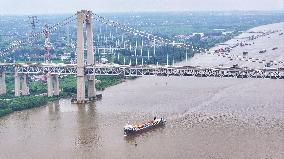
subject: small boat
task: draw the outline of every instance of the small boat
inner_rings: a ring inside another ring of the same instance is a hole
[[[154,120],[149,121],[142,124],[132,125],[128,124],[125,126],[124,127],[124,134],[125,136],[133,134],[135,134],[147,131],[157,127],[163,126],[166,122],[166,120],[162,118],[156,119],[158,118],[154,118]]]
[[[264,50],[259,51],[259,53],[265,53],[266,51],[266,49],[262,49]]]

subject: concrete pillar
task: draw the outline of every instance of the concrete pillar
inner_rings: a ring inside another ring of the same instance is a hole
[[[52,97],[53,95],[53,88],[52,79],[52,75],[51,74],[47,74],[47,81],[48,93],[47,91],[48,97]]]
[[[85,86],[84,67],[84,40],[83,27],[83,23],[86,17],[84,11],[79,11],[81,12],[77,12],[77,46],[76,50],[77,56],[77,102],[80,103],[84,103],[85,101]]]
[[[59,89],[60,91],[59,86],[59,76],[58,75],[54,75],[53,80],[53,86],[54,90],[53,88],[54,92],[54,95],[57,96],[58,96],[60,92]]]
[[[87,37],[87,65],[91,65],[94,66],[95,62],[94,52],[93,41],[93,22],[92,13],[93,12],[89,11],[87,13],[86,25]],[[95,75],[89,75],[89,77],[87,77],[88,81],[88,98],[92,98],[95,97],[96,93],[95,82]]]
[[[20,77],[18,73],[19,72],[15,72],[15,85],[14,92],[16,97],[19,96],[20,96],[20,86],[21,82]]]
[[[86,25],[87,37],[86,41],[87,49],[87,63],[88,65],[93,64],[94,64],[94,55],[93,38],[93,29],[92,31],[93,23],[92,13],[93,12],[89,11],[87,13]]]
[[[29,95],[29,87],[28,86],[27,75],[25,74],[22,75],[21,86],[21,91],[22,95]]]
[[[92,98],[95,97],[96,93],[95,82],[95,76],[94,75],[90,75],[89,77],[88,75],[88,98]]]
[[[6,84],[5,80],[6,76],[4,72],[3,72],[1,73],[0,74],[0,95],[5,94],[7,93]]]

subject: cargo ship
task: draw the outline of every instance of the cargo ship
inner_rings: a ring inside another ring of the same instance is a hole
[[[166,123],[166,120],[162,118],[157,119],[155,116],[154,120],[151,120],[142,124],[138,124],[134,125],[126,124],[128,125],[124,126],[124,136],[128,136],[128,135],[140,133],[145,132],[152,129],[162,126]]]

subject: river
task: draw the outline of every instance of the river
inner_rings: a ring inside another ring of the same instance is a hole
[[[127,158],[162,158],[166,159],[177,158],[262,158],[266,157],[277,158],[283,157],[284,124],[283,119],[283,82],[276,80],[248,79],[228,79],[180,77],[144,77],[135,80],[127,81],[119,85],[111,87],[105,90],[101,101],[84,105],[71,104],[70,99],[62,99],[42,107],[14,113],[0,119],[0,158],[6,159],[27,158],[31,159],[46,158],[116,158],[120,159]],[[127,122],[135,123],[151,119],[155,116],[167,118],[168,122],[165,126],[143,134],[131,137],[123,137],[123,127]]]

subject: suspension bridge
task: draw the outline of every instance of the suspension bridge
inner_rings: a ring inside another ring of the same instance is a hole
[[[201,51],[203,49],[184,43],[178,43],[169,39],[161,37],[142,31],[135,29],[95,14],[90,11],[83,10],[78,12],[74,15],[50,27],[46,26],[42,32],[35,33],[31,36],[34,38],[44,35],[46,38],[44,46],[49,55],[51,45],[48,38],[48,34],[76,20],[77,37],[76,38],[76,48],[77,60],[76,64],[58,64],[50,62],[44,63],[0,63],[0,94],[5,94],[7,90],[5,80],[6,74],[13,74],[15,77],[15,96],[25,95],[29,95],[28,78],[29,75],[47,75],[48,96],[59,95],[59,75],[75,75],[77,79],[77,102],[82,103],[86,102],[85,85],[87,85],[87,98],[93,98],[97,95],[95,87],[96,83],[95,76],[97,75],[110,76],[108,75],[137,77],[144,76],[183,76],[206,77],[210,77],[227,78],[225,77],[241,78],[284,79],[284,68],[280,67],[276,68],[269,68],[257,69],[233,67],[224,67],[204,68],[196,66],[175,66],[173,61],[170,66],[168,54],[165,58],[166,64],[150,64],[144,63],[144,58],[151,59],[149,49],[144,57],[143,46],[147,45],[143,39],[140,48],[136,40],[136,45],[127,44],[123,37],[119,40],[115,41],[115,47],[111,48],[94,48],[93,19],[103,24],[119,29],[136,36],[146,38],[153,48],[152,56],[155,57],[157,45],[171,45],[188,49]],[[113,54],[119,59],[120,55],[114,51],[128,48],[134,52],[135,63],[130,59],[126,65],[126,58],[123,59],[123,64],[95,64],[95,50],[104,50],[108,50],[109,54]],[[231,59],[262,63],[266,61],[265,59],[256,59],[231,55],[228,53],[222,53],[206,52],[208,53]],[[25,40],[21,41],[19,40],[10,47],[0,52],[0,56],[5,56],[9,54],[11,49],[19,48],[27,43]],[[275,65],[283,65],[282,61],[270,61]],[[107,42],[108,38],[104,37],[102,41]],[[115,39],[111,34],[109,40]],[[98,35],[98,41],[101,39]],[[121,45],[124,47],[117,47]],[[186,59],[188,58],[186,52]]]

